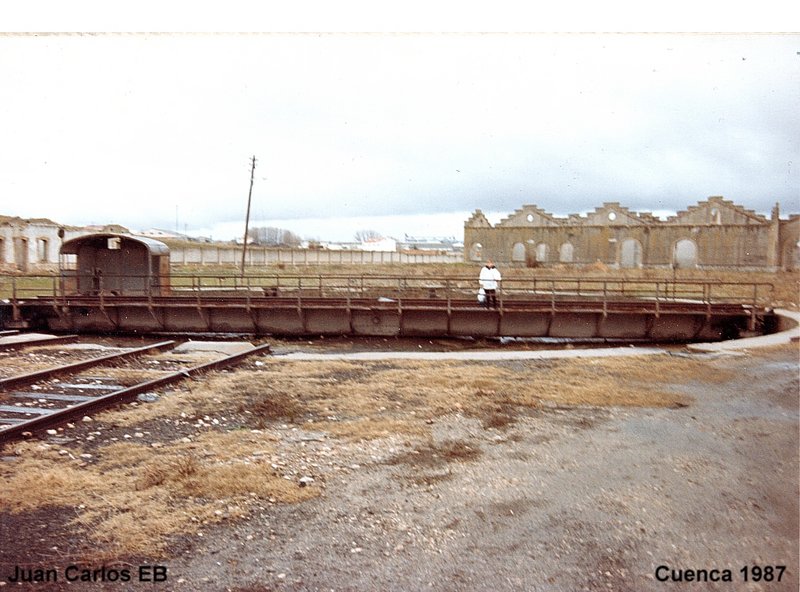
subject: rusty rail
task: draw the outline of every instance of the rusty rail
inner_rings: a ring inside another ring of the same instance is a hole
[[[22,438],[26,432],[34,432],[49,428],[132,400],[141,393],[168,385],[193,376],[227,367],[237,363],[246,357],[269,350],[269,344],[264,344],[247,351],[241,352],[210,362],[175,372],[159,378],[153,379],[101,396],[46,414],[0,429],[0,445]]]
[[[90,368],[112,362],[139,356],[153,350],[166,349],[175,345],[175,341],[164,341],[119,353],[111,354],[60,366],[6,378],[0,380],[0,389],[16,388],[49,378],[72,374]]]

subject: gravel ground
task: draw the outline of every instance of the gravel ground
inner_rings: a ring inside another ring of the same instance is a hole
[[[674,409],[544,407],[531,410],[503,429],[484,429],[477,420],[454,414],[432,423],[433,441],[409,441],[407,436],[354,444],[287,426],[274,429],[287,455],[297,454],[298,446],[315,462],[313,487],[325,488],[321,497],[295,505],[267,504],[248,520],[209,527],[199,536],[177,540],[172,557],[161,562],[168,567],[168,580],[160,584],[72,585],[65,589],[262,592],[268,590],[439,590],[444,591],[565,590],[798,590],[798,447],[798,351],[786,346],[766,354],[708,357],[708,363],[729,369],[736,377],[729,382],[671,385],[695,399],[690,406]],[[780,581],[745,582],[742,570],[782,565],[787,567]],[[731,582],[687,583],[687,570],[730,570]],[[656,574],[668,576],[682,569],[683,583],[657,581]],[[670,377],[653,377],[669,386]]]
[[[677,589],[798,590],[798,414],[797,351],[787,348],[768,357],[728,356],[710,362],[736,371],[737,379],[729,383],[682,385],[696,403],[683,409],[551,409],[522,418],[506,431],[484,430],[476,421],[455,415],[434,425],[436,443],[462,442],[480,452],[468,461],[420,454],[420,460],[392,454],[393,442],[360,450],[357,468],[326,483],[326,495],[298,506],[278,506],[248,522],[210,532],[169,563],[171,589],[182,590],[646,590]],[[661,564],[673,569],[730,569],[733,583],[662,583],[654,578]],[[784,565],[788,568],[781,582],[743,583],[742,567]]]

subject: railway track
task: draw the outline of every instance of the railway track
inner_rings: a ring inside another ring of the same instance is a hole
[[[176,361],[165,364],[152,356],[173,350],[178,344],[174,341],[163,341],[145,346],[0,379],[0,445],[13,441],[135,399],[138,395],[200,374],[234,365],[249,356],[268,351],[270,345],[264,345],[194,365],[184,366],[185,362]],[[141,380],[131,380],[130,375],[138,376],[153,375],[153,365],[158,367],[158,376]],[[124,375],[121,379],[120,365]]]

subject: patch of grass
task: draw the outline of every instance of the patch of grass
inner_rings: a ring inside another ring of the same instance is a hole
[[[509,406],[504,406],[502,407],[496,407],[487,409],[485,414],[482,418],[482,424],[485,429],[501,429],[506,428],[515,422],[515,417],[513,409]]]
[[[317,488],[301,488],[297,483],[284,479],[273,471],[264,454],[271,450],[272,438],[262,434],[206,432],[191,442],[176,442],[154,450],[147,446],[128,443],[117,443],[94,450],[95,462],[86,464],[43,444],[27,443],[18,445],[14,451],[21,457],[16,463],[0,467],[0,506],[15,513],[47,507],[61,507],[75,515],[70,524],[82,528],[98,543],[97,558],[143,555],[156,556],[166,551],[170,537],[179,534],[194,534],[205,525],[225,519],[246,516],[253,505],[267,499],[285,503],[296,503],[320,494]],[[77,458],[79,450],[71,450],[72,456]]]
[[[800,341],[796,341],[789,343],[765,347],[761,347],[748,350],[748,356],[761,359],[774,358],[776,353],[779,354],[785,354],[788,356],[794,356],[794,359],[800,363]]]
[[[687,402],[680,394],[660,389],[651,382],[654,373],[679,383],[695,379],[711,380],[723,378],[725,372],[688,359],[662,358],[612,358],[587,361],[569,360],[548,363],[544,366],[534,361],[510,368],[499,364],[472,362],[415,362],[399,361],[379,369],[372,369],[369,363],[346,362],[355,367],[362,366],[369,370],[370,380],[366,382],[340,381],[329,383],[324,380],[326,364],[317,362],[267,362],[281,366],[283,385],[294,384],[293,392],[301,393],[309,411],[321,415],[335,415],[341,420],[362,421],[365,417],[411,421],[461,412],[484,418],[498,412],[510,416],[515,406],[537,407],[544,399],[566,405],[672,406],[677,402]],[[341,373],[342,362],[337,362],[337,372]]]
[[[19,461],[0,464],[0,507],[15,513],[49,507],[62,508],[73,517],[70,523],[96,542],[99,556],[112,557],[163,554],[174,534],[190,535],[222,519],[243,517],[266,498],[292,504],[319,494],[318,487],[301,487],[277,474],[270,463],[279,435],[269,429],[274,424],[302,420],[302,427],[357,441],[402,435],[430,441],[430,422],[443,421],[455,413],[479,419],[486,428],[504,429],[521,414],[546,402],[559,405],[675,407],[692,402],[681,390],[681,384],[728,380],[733,373],[704,359],[664,356],[570,360],[495,362],[382,361],[378,362],[308,362],[267,359],[259,369],[207,375],[202,382],[187,381],[177,390],[152,403],[104,413],[95,418],[98,428],[110,424],[131,426],[156,420],[191,422],[194,417],[242,415],[248,424],[266,426],[266,431],[210,429],[154,447],[128,441],[92,447],[92,457],[84,462],[78,445],[63,445],[72,457],[55,447],[33,442],[16,445]],[[409,464],[421,470],[419,484],[432,484],[451,463],[470,462],[482,452],[464,441],[423,445],[391,459],[392,464]]]
[[[389,437],[397,434],[421,436],[428,432],[427,427],[424,422],[411,418],[393,418],[372,417],[350,418],[340,421],[333,421],[325,420],[312,423],[315,429],[325,431],[335,436],[357,440],[369,440]]]
[[[727,372],[701,360],[664,356],[516,362],[510,363],[408,361],[358,362],[342,361],[324,362],[269,360],[258,370],[241,370],[233,374],[211,375],[201,384],[185,383],[186,390],[165,396],[155,403],[106,414],[102,418],[118,425],[130,425],[150,419],[183,415],[190,418],[210,414],[241,414],[250,427],[264,428],[277,422],[313,422],[314,429],[327,431],[334,435],[354,439],[372,439],[399,433],[418,434],[428,431],[425,421],[456,412],[479,418],[486,428],[503,428],[512,424],[522,408],[537,408],[544,402],[561,405],[674,407],[689,404],[690,400],[680,393],[680,384],[695,381],[721,381],[727,379]],[[673,384],[668,388],[652,380],[655,375]]]
[[[467,462],[477,459],[481,453],[480,449],[461,441],[448,440],[438,444],[430,444],[419,447],[411,451],[402,453],[388,460],[386,464],[393,465],[406,464],[417,468],[426,467],[431,468],[440,467],[452,462]]]
[[[536,409],[543,404],[563,406],[636,406],[673,408],[690,404],[692,399],[681,393],[680,384],[701,381],[724,381],[731,373],[703,360],[663,355],[641,357],[511,362],[442,362],[426,361],[358,362],[352,361],[312,362],[269,359],[257,370],[240,370],[233,374],[208,375],[202,383],[185,382],[182,390],[163,397],[154,403],[103,414],[102,420],[129,427],[139,422],[179,416],[190,419],[207,415],[237,415],[248,427],[267,428],[274,424],[292,422],[339,437],[355,440],[379,439],[395,435],[421,436],[430,432],[429,421],[456,413],[479,419],[485,429],[507,429],[525,409]]]
[[[279,390],[271,392],[262,392],[240,401],[237,410],[241,412],[249,412],[254,418],[256,427],[263,428],[271,422],[278,420],[293,422],[305,413],[306,409],[298,396]]]

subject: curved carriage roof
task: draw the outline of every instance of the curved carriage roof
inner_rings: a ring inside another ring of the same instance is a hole
[[[133,243],[144,246],[148,251],[150,255],[165,255],[169,254],[169,247],[162,242],[150,238],[130,235],[110,233],[100,233],[85,235],[63,242],[60,250],[60,254],[76,254],[81,247],[87,245],[94,245],[98,246],[105,243],[109,238],[117,238],[121,239],[121,247],[124,248],[126,242]]]

